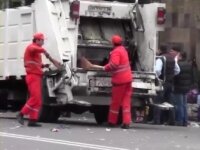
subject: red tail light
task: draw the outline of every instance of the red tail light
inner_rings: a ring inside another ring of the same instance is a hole
[[[75,18],[75,22],[80,16],[79,16],[80,2],[77,0],[76,0],[72,2],[70,6],[70,15],[71,19],[73,19],[74,20]]]
[[[161,25],[165,23],[166,19],[166,12],[165,8],[161,7],[158,7],[157,14],[157,24]]]

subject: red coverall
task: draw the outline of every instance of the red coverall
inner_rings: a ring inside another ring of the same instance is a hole
[[[43,71],[42,70],[42,65],[41,52],[42,54],[45,50],[40,46],[34,43],[32,43],[26,48],[24,56],[24,64],[26,71],[27,75],[26,76],[26,84],[27,84],[30,95],[30,97],[27,101],[23,108],[22,107],[21,113],[24,115],[29,115],[29,119],[32,120],[38,120],[38,117],[41,106],[41,101],[42,103],[41,97],[42,99],[41,90],[41,84]]]
[[[132,89],[131,85],[132,79],[132,75],[130,66],[128,56],[126,49],[122,46],[118,46],[114,48],[110,54],[110,57],[109,62],[105,67],[105,71],[111,72],[112,74],[112,98],[110,107],[109,111],[108,122],[113,124],[117,123],[120,106],[122,106],[123,120],[123,124],[125,124],[129,125],[131,122],[131,101]]]

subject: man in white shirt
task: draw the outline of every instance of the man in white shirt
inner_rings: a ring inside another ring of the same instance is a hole
[[[166,102],[172,104],[173,104],[171,96],[173,91],[174,76],[180,73],[180,68],[177,62],[177,59],[174,58],[177,58],[170,54],[170,50],[169,52],[166,45],[161,45],[159,48],[159,56],[162,56],[156,60],[155,69],[157,76],[162,79],[165,79],[165,81],[163,85],[164,89],[162,93],[159,94],[155,101],[157,103],[161,103]],[[154,116],[153,116],[155,125],[156,124],[160,124],[161,116],[161,110],[158,108],[154,108]],[[173,108],[169,113],[168,123],[172,125],[174,125],[175,121],[175,112]],[[178,58],[178,55],[177,56]]]

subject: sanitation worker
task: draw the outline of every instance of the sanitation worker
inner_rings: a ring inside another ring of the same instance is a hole
[[[24,65],[26,72],[26,78],[25,78],[28,89],[30,96],[26,103],[17,116],[17,119],[20,124],[24,125],[24,121],[23,116],[28,114],[29,118],[28,126],[32,127],[41,126],[41,125],[37,123],[41,106],[42,100],[42,94],[41,85],[42,77],[43,73],[42,68],[47,67],[50,65],[48,64],[42,64],[42,61],[41,54],[44,54],[56,67],[60,67],[61,64],[58,61],[54,60],[42,46],[44,43],[44,34],[42,33],[35,33],[33,36],[33,40],[31,44],[28,45],[25,51],[24,58]]]
[[[132,75],[129,60],[127,51],[123,45],[122,44],[122,38],[118,35],[113,35],[112,38],[113,49],[110,54],[109,62],[105,66],[101,66],[93,64],[90,63],[87,59],[83,57],[81,61],[82,61],[83,68],[88,69],[92,69],[103,70],[107,72],[111,72],[112,76],[112,98],[109,110],[108,121],[109,125],[112,126],[116,126],[118,120],[118,116],[120,107],[122,107],[122,117],[123,123],[121,127],[127,129],[130,127],[131,119],[131,101],[132,89],[131,85],[132,79]]]

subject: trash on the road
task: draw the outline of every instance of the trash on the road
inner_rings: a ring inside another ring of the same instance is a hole
[[[103,139],[98,139],[101,141],[105,141],[105,139],[101,138]]]
[[[108,132],[112,130],[110,128],[106,128],[106,132],[107,130]]]
[[[52,132],[58,132],[62,129],[67,129],[65,128],[69,129],[70,127],[71,126],[67,126],[62,124],[57,127],[51,129]]]
[[[198,123],[194,122],[191,122],[190,125],[191,127],[198,128],[200,127]]]
[[[52,132],[59,132],[59,129],[55,128],[51,129]]]
[[[18,125],[14,127],[9,128],[13,130],[14,129],[16,129],[22,127],[24,125]]]
[[[69,129],[71,127],[66,125],[61,124],[61,125],[56,128],[61,129],[67,129],[65,128]]]
[[[181,148],[181,145],[175,145],[176,148]]]
[[[85,117],[83,117],[83,119],[84,121],[89,120]]]

